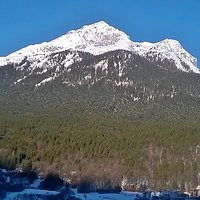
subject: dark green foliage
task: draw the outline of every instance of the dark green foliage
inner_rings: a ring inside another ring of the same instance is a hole
[[[30,171],[27,175],[27,177],[29,181],[30,184],[34,184],[33,183],[38,177],[36,173],[32,171]]]
[[[63,180],[56,174],[51,174],[53,173],[49,174],[48,174],[44,180],[44,181],[41,182],[40,189],[45,190],[55,191],[59,189],[63,186]]]
[[[69,175],[70,171],[76,171],[82,174],[94,174],[98,176],[118,177],[118,182],[123,174],[138,179],[143,179],[153,180],[152,184],[162,185],[169,184],[173,182],[191,182],[195,185],[198,181],[199,161],[199,155],[200,127],[198,121],[135,121],[124,119],[111,119],[100,116],[90,116],[86,115],[74,116],[70,116],[57,115],[54,113],[47,116],[40,115],[29,117],[0,117],[0,125],[6,132],[5,137],[0,140],[0,166],[10,168],[19,167],[26,167],[29,162],[34,170],[51,171]]]
[[[78,185],[77,192],[80,193],[86,193],[95,192],[94,180],[93,180],[89,177],[85,177],[81,179]]]
[[[95,56],[87,53],[75,52],[80,59],[69,66],[69,71],[62,63],[66,57],[75,53],[66,51],[50,55],[47,59],[46,66],[39,68],[35,67],[30,72],[30,62],[25,59],[23,61],[23,70],[11,64],[0,68],[0,167],[12,169],[16,167],[21,167],[27,171],[34,170],[47,173],[54,172],[66,177],[70,177],[70,172],[74,171],[78,174],[76,178],[94,175],[101,178],[105,177],[118,183],[123,175],[128,176],[134,182],[148,180],[148,183],[156,187],[161,185],[165,186],[176,187],[191,183],[195,186],[198,181],[198,172],[200,168],[199,154],[200,128],[199,122],[200,114],[200,75],[191,73],[185,73],[176,69],[174,63],[166,59],[160,60],[150,57],[144,58],[130,52],[120,50]],[[35,88],[37,83],[55,74],[54,80]],[[107,70],[102,66],[96,67],[100,63],[107,62]],[[23,77],[27,77],[15,85],[16,81]],[[85,80],[87,76],[91,78]]]
[[[6,113],[11,113],[12,115],[19,116],[25,113],[29,114],[38,113],[48,113],[54,111],[65,114],[82,113],[107,115],[110,114],[115,117],[136,119],[140,118],[144,119],[158,119],[162,118],[167,119],[195,119],[200,117],[200,74],[186,73],[177,69],[172,61],[166,59],[161,60],[150,57],[145,58],[128,51],[119,50],[95,56],[87,53],[66,51],[53,54],[47,58],[48,61],[44,67],[35,67],[32,73],[30,69],[31,63],[25,58],[23,62],[23,70],[15,69],[21,66],[15,66],[11,64],[0,68],[0,110]],[[63,63],[68,56],[74,54],[82,59],[73,63],[66,69]],[[36,84],[47,78],[51,77],[56,74],[55,79],[39,87],[35,87]],[[2,133],[4,138],[4,130],[0,130],[0,138]],[[24,79],[16,84],[16,80]],[[44,69],[49,69],[43,73]],[[104,66],[105,62],[108,65]],[[91,77],[87,79],[84,77]]]

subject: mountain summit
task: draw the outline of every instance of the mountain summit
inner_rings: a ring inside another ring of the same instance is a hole
[[[70,49],[88,52],[95,55],[101,54],[110,51],[121,49],[128,50],[132,51],[132,46],[133,44],[129,38],[125,33],[114,28],[106,23],[102,21],[101,22],[95,23],[91,25],[84,26],[80,29],[73,31],[71,31],[64,35],[50,42],[49,45],[55,46],[66,49],[70,48]]]
[[[140,43],[131,41],[128,35],[121,31],[109,25],[105,22],[101,21],[96,23],[89,25],[84,26],[77,30],[72,30],[58,38],[53,40],[49,42],[45,42],[41,44],[31,45],[22,49],[11,54],[6,57],[0,57],[0,66],[7,65],[8,63],[12,63],[19,64],[26,57],[29,61],[39,60],[43,60],[46,56],[50,54],[67,50],[87,52],[96,55],[102,54],[110,51],[121,50],[125,50],[133,52],[141,56],[150,58],[159,59],[167,59],[171,61],[175,64],[178,69],[183,71],[188,72],[200,73],[199,69],[197,67],[197,59],[188,53],[181,45],[177,40],[167,39],[157,43],[144,42]]]
[[[89,113],[112,114],[116,116],[126,116],[135,118],[142,117],[162,118],[160,117],[174,118],[186,117],[193,118],[200,118],[200,72],[197,66],[197,60],[186,51],[177,40],[166,39],[157,43],[141,42],[134,42],[129,39],[129,36],[104,22],[99,22],[91,25],[84,26],[80,29],[71,31],[58,38],[51,41],[29,46],[0,59],[0,110],[16,110],[16,113],[32,112],[33,110],[39,112],[48,112],[54,111],[62,113]]]

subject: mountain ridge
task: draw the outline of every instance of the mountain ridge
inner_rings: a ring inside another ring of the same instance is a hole
[[[98,35],[104,34],[105,28],[102,30],[101,26],[105,26],[110,30],[105,34],[110,36],[103,39],[93,41],[95,37],[88,37],[83,43],[91,39],[92,43],[87,43],[89,48],[106,49],[106,52],[98,54],[93,54],[78,47],[74,49],[70,48],[66,49],[64,47],[42,43],[41,45],[31,46],[14,53],[15,62],[11,62],[13,54],[2,59],[6,62],[0,68],[0,105],[1,109],[11,111],[16,109],[15,113],[36,111],[43,112],[55,110],[62,113],[68,112],[73,113],[93,113],[110,114],[114,116],[127,116],[132,118],[145,117],[160,118],[164,117],[176,119],[187,117],[192,119],[200,116],[200,77],[198,69],[195,67],[196,61],[191,55],[184,50],[179,42],[167,39],[159,43],[154,44],[148,43],[135,43],[131,41],[127,44],[134,44],[136,49],[143,49],[139,52],[134,50],[121,49],[114,45],[117,49],[107,51],[108,47],[112,46],[123,37],[127,41],[129,41],[128,36],[104,23],[98,27],[98,22],[97,25],[86,26],[79,30],[75,31],[78,35],[83,33],[83,29],[89,32],[88,29]],[[91,26],[97,26],[96,29],[91,29]],[[94,46],[94,44],[100,44],[100,46]],[[74,31],[71,32],[74,38]]]
[[[178,69],[183,71],[188,72],[200,73],[200,71],[197,67],[197,59],[188,53],[181,45],[178,41],[171,39],[166,39],[156,43],[144,42],[132,42],[127,34],[109,25],[105,22],[101,21],[90,25],[86,25],[79,29],[70,31],[63,35],[49,42],[44,42],[40,44],[32,45],[28,46],[9,55],[5,57],[0,57],[0,66],[6,65],[9,63],[14,63],[19,64],[26,56],[31,60],[40,60],[49,55],[53,53],[58,53],[58,52],[67,50],[88,52],[95,55],[102,54],[106,52],[117,50],[127,50],[135,53],[141,56],[146,57],[154,57],[162,59],[168,58],[174,62]]]

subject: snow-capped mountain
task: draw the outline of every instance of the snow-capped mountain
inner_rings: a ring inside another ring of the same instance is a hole
[[[170,60],[174,62],[177,68],[183,71],[188,72],[200,73],[200,71],[197,66],[197,59],[187,52],[181,45],[178,41],[171,39],[166,39],[157,43],[147,43],[149,42],[138,43],[134,46],[135,52],[139,53],[139,55],[149,57],[154,57],[155,59],[159,58],[162,59],[166,59]]]
[[[130,50],[131,52],[133,44],[129,38],[125,33],[114,28],[110,26],[106,23],[102,21],[91,25],[85,26],[84,26],[80,29],[75,31],[71,31],[64,35],[54,40],[49,43],[50,45],[59,47],[65,49],[79,50],[80,51],[88,52],[95,55],[101,54],[109,51],[113,51],[119,49]]]
[[[29,46],[0,59],[0,110],[9,110],[10,106],[15,110],[27,112],[38,109],[38,111],[55,109],[62,113],[66,110],[70,113],[78,112],[101,113],[114,113],[114,115],[126,115],[135,117],[143,115],[158,116],[166,116],[185,117],[186,112],[190,118],[200,117],[200,72],[197,66],[197,60],[184,49],[179,42],[171,39],[167,39],[157,43],[141,42],[132,42],[126,34],[110,26],[104,22],[99,22],[91,25],[85,26],[78,30],[71,31],[60,37],[52,41]]]
[[[8,63],[14,63],[18,64],[26,57],[32,61],[35,60],[42,59],[46,56],[53,53],[62,51],[67,50],[71,50],[88,52],[95,55],[104,53],[106,52],[120,49],[131,50],[133,45],[129,38],[125,33],[118,30],[110,26],[104,22],[99,22],[94,24],[82,27],[82,28],[75,31],[70,31],[64,35],[56,39],[49,42],[45,42],[41,44],[31,45],[11,54],[4,58],[0,57],[0,66],[5,65]]]
[[[200,73],[199,69],[197,67],[197,60],[184,49],[178,41],[167,39],[157,43],[141,42],[143,43],[133,42],[130,40],[129,36],[115,28],[102,21],[90,25],[84,26],[77,30],[70,31],[64,35],[60,37],[49,42],[45,42],[40,44],[31,45],[22,49],[11,54],[6,57],[0,57],[0,66],[6,65],[12,63],[18,65],[26,58],[31,62],[40,61],[44,60],[50,54],[67,50],[88,52],[94,55],[102,54],[110,51],[121,50],[125,50],[133,52],[140,55],[140,56],[164,60],[162,59],[167,59],[175,63],[176,67],[180,70],[188,72]]]

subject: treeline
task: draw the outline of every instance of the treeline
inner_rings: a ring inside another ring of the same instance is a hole
[[[127,176],[130,182],[140,182],[145,181],[147,185],[157,188],[162,186],[177,188],[193,187],[197,185],[199,180],[200,160],[200,123],[196,121],[135,121],[124,119],[109,119],[109,117],[84,115],[76,116],[72,116],[54,114],[33,116],[32,115],[8,117],[0,116],[0,167],[12,169],[12,168],[21,167],[25,170],[33,170],[46,173],[55,172],[64,177],[68,177],[72,176],[76,178],[92,176],[109,178],[114,182],[119,182],[123,176]]]

